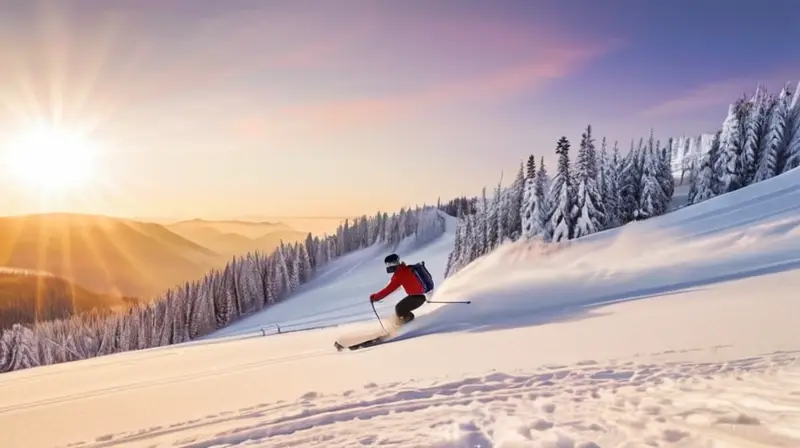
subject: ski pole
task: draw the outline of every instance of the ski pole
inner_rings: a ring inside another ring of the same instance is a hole
[[[448,304],[469,304],[472,302],[470,301],[436,301],[426,300],[428,304],[429,303]]]
[[[382,322],[382,320],[376,310],[374,302],[371,299],[370,301],[371,305],[378,321],[380,325],[384,332],[388,334],[389,333],[386,329]]]

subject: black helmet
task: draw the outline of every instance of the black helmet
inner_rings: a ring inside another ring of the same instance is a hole
[[[384,262],[386,266],[386,272],[390,274],[394,272],[397,268],[397,267],[401,262],[399,256],[396,254],[391,254],[384,258]]]

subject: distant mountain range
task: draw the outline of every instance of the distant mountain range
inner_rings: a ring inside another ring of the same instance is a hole
[[[224,266],[233,256],[256,250],[270,252],[283,241],[287,243],[304,240],[307,234],[280,222],[252,222],[233,220],[215,221],[196,219],[163,224],[95,215],[55,213],[7,217],[0,217],[0,290],[0,313],[10,313],[14,308],[22,315],[33,315],[43,318],[60,313],[63,307],[71,312],[79,312],[94,308],[112,308],[125,305],[124,296],[147,301],[173,286],[199,278],[211,269]],[[50,310],[45,313],[37,313],[26,302],[37,303],[36,307]]]
[[[265,225],[282,223],[294,230],[321,236],[324,234],[333,234],[338,226],[347,219],[353,220],[356,216],[320,216],[314,217],[290,216],[278,217],[263,215],[248,215],[227,219],[200,219],[182,220],[177,218],[163,217],[140,217],[126,218],[137,221],[158,223],[164,225],[170,225],[178,223],[201,221],[212,223],[237,223],[257,225]]]
[[[305,240],[307,232],[298,231],[281,222],[250,222],[233,220],[221,221],[213,221],[196,219],[167,224],[165,227],[175,233],[187,239],[195,242],[220,254],[229,256],[243,253],[254,250],[271,251],[280,244],[281,239],[287,243]]]

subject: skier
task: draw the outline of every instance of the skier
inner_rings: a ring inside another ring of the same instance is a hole
[[[402,286],[407,296],[398,302],[395,307],[396,318],[400,325],[410,322],[415,316],[412,311],[422,306],[427,300],[425,293],[430,291],[414,269],[402,262],[397,254],[392,254],[385,257],[384,261],[387,273],[392,274],[390,281],[384,288],[370,296],[371,302],[378,302],[386,297]]]

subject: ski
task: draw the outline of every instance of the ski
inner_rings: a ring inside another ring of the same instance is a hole
[[[364,335],[360,338],[352,336],[343,338],[346,340],[351,340],[355,339],[357,342],[346,344],[348,343],[342,343],[342,339],[337,340],[334,342],[334,346],[339,352],[349,349],[350,351],[370,347],[390,341],[392,337],[396,335],[397,331],[404,325],[413,320],[413,316],[409,321],[391,326],[388,332],[385,327],[381,326],[385,331],[375,337],[375,333]]]
[[[374,346],[383,343],[387,341],[390,335],[384,335],[386,336],[381,336],[346,346],[337,341],[334,342],[334,346],[336,347],[337,351],[342,351],[346,349],[353,350]]]

